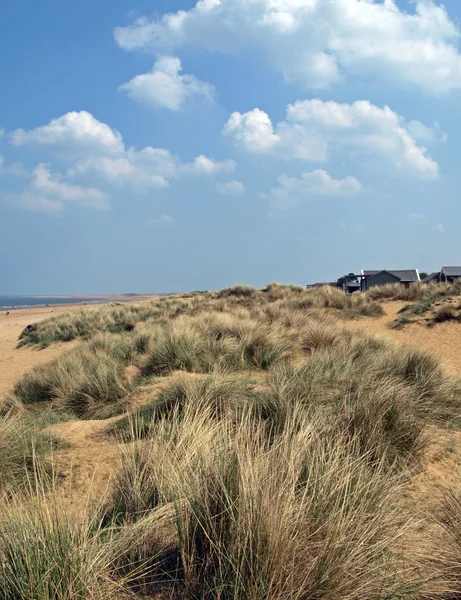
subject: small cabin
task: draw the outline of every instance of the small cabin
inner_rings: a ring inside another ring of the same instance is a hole
[[[399,284],[408,285],[420,282],[420,278],[418,269],[398,270],[389,270],[386,269],[382,270],[361,270],[361,290],[365,291],[373,287],[391,284]]]
[[[457,280],[461,279],[461,267],[457,266],[458,267],[442,267],[440,274],[440,282],[453,282]]]

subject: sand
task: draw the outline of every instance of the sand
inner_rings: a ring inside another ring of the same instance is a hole
[[[396,317],[398,312],[408,302],[389,302],[383,304],[385,315],[378,318],[365,318],[346,322],[345,326],[352,330],[358,330],[386,337],[398,343],[417,347],[437,355],[440,359],[446,371],[454,375],[461,375],[461,323],[448,321],[429,328],[422,322],[407,325],[401,329],[392,329],[388,326]]]

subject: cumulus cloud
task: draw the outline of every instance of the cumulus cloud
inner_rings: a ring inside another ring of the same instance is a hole
[[[324,87],[340,81],[342,77],[359,75],[368,77],[397,80],[417,86],[431,92],[445,91],[461,87],[461,57],[457,45],[459,34],[457,25],[450,18],[445,8],[432,0],[416,0],[412,12],[406,12],[392,0],[377,1],[373,0],[251,0],[198,0],[193,8],[163,15],[159,18],[140,18],[131,25],[115,28],[114,37],[119,46],[130,51],[139,49],[159,51],[165,49],[193,46],[231,53],[247,48],[256,48],[265,52],[274,68],[282,72],[287,80],[315,87]]]
[[[98,120],[91,114],[85,111],[70,112],[58,118],[53,119],[46,125],[27,131],[20,129],[15,130],[11,135],[11,142],[16,146],[40,146],[65,159],[77,157],[84,155],[112,155],[121,153],[125,150],[121,134],[106,124]]]
[[[438,164],[429,157],[425,148],[417,145],[408,128],[405,119],[386,106],[381,108],[372,104],[368,101],[358,101],[351,104],[341,104],[336,102],[315,99],[295,102],[287,107],[287,119],[274,126],[269,116],[258,108],[244,114],[236,112],[232,114],[223,129],[223,134],[232,139],[235,145],[249,152],[272,154],[287,159],[298,159],[324,161],[330,155],[337,151],[352,150],[366,155],[372,152],[392,163],[404,173],[426,179],[436,179],[438,175]]]
[[[224,195],[234,196],[238,196],[242,195],[245,191],[245,187],[244,187],[243,183],[237,180],[234,180],[226,182],[219,182],[215,185],[218,192]]]
[[[334,179],[325,170],[314,170],[316,171],[302,173],[301,178],[290,177],[284,174],[278,177],[278,187],[274,188],[267,194],[262,195],[271,200],[273,204],[281,208],[288,208],[297,202],[297,199],[303,196],[353,196],[358,194],[363,191],[363,187],[357,179],[349,175],[343,179]]]
[[[221,173],[229,173],[235,171],[236,163],[232,160],[227,160],[220,162],[209,158],[204,155],[197,156],[192,163],[184,165],[179,169],[180,173],[186,173],[210,175],[215,175]]]
[[[83,175],[91,180],[95,178],[98,182],[105,183],[118,187],[128,187],[135,190],[142,190],[169,187],[168,177],[173,177],[178,167],[178,161],[167,150],[148,147],[140,151],[131,149],[117,157],[95,157],[78,161],[68,171],[68,176],[75,178]]]
[[[150,72],[138,75],[128,82],[119,87],[119,90],[125,91],[131,98],[140,102],[153,109],[164,108],[174,111],[178,111],[182,109],[188,100],[194,97],[201,97],[209,102],[214,98],[215,89],[211,84],[201,81],[192,75],[181,75],[182,65],[179,58],[170,56],[162,56],[156,62]]]
[[[276,135],[269,115],[257,108],[244,114],[237,112],[233,113],[225,125],[223,130],[223,134],[232,136],[237,144],[252,152],[262,152],[269,151],[281,142],[280,135]]]
[[[182,163],[178,157],[171,154],[168,150],[149,147],[137,151],[131,148],[121,156],[116,158],[104,157],[97,157],[79,161],[69,169],[68,174],[73,177],[86,174],[90,176],[94,176],[112,185],[127,187],[140,191],[158,188],[168,187],[171,180],[181,177],[198,175],[207,176],[212,176],[222,173],[229,173],[235,169],[236,163],[230,159],[220,162],[203,155],[198,156],[190,163]]]
[[[101,209],[108,208],[109,200],[108,196],[101,191],[95,188],[76,185],[72,185],[61,180],[59,176],[53,175],[47,167],[41,164],[36,167],[33,173],[33,179],[31,185],[34,190],[43,195],[54,198],[63,203],[73,203],[78,205]]]
[[[110,186],[109,192],[117,188],[124,188],[135,192],[168,187],[173,179],[195,176],[213,177],[230,173],[235,169],[236,163],[232,160],[219,161],[204,155],[199,155],[190,162],[183,162],[167,149],[148,146],[139,150],[135,148],[126,148],[120,133],[105,123],[99,121],[89,113],[83,111],[78,113],[72,112],[52,120],[49,124],[27,131],[19,129],[11,133],[11,142],[17,146],[26,145],[37,146],[49,151],[68,165],[65,175],[52,174],[47,166],[39,164],[32,175],[31,190],[60,201],[98,208],[108,207],[109,195],[98,188]],[[0,156],[0,172],[5,170]]]

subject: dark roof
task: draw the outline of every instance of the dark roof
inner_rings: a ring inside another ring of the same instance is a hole
[[[425,283],[439,278],[440,274],[440,272],[434,272],[428,275],[424,278],[421,281]]]
[[[446,276],[451,277],[461,277],[461,266],[456,266],[458,267],[442,267],[442,270]]]
[[[382,270],[363,270],[362,272],[364,276],[369,277],[373,276],[383,271],[389,273],[400,280],[402,282],[416,282],[420,281],[419,274],[417,269],[401,270],[393,270],[386,269]]]

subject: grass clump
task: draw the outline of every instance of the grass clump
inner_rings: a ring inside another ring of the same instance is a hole
[[[453,305],[446,305],[446,304],[437,308],[434,312],[433,320],[435,323],[439,323],[447,321],[457,320],[461,320],[461,315]]]
[[[218,298],[227,298],[232,297],[252,299],[256,297],[258,292],[254,287],[247,285],[234,285],[234,286],[226,288],[221,291],[217,294]]]
[[[161,390],[153,401],[139,407],[132,413],[116,421],[110,428],[110,433],[126,441],[143,439],[150,436],[151,428],[162,419],[171,420],[182,419],[187,406],[206,409],[212,418],[220,419],[224,417],[238,421],[243,414],[259,412],[257,405],[260,397],[246,379],[229,373],[216,372],[209,375],[193,377],[183,375],[177,376],[169,386]]]
[[[217,369],[238,370],[248,368],[265,370],[277,362],[290,359],[299,351],[295,336],[275,326],[269,326],[251,319],[226,316],[205,316],[184,320],[166,328],[149,353],[142,372],[146,376],[161,376],[177,370],[199,373],[206,373]]]
[[[114,598],[119,588],[108,578],[110,553],[104,551],[97,527],[94,523],[81,521],[73,519],[54,508],[38,508],[32,504],[21,511],[8,510],[0,526],[0,597],[5,599],[68,600],[104,600]]]
[[[200,362],[197,353],[197,340],[195,336],[191,335],[176,335],[172,332],[167,331],[164,337],[150,352],[143,370],[144,375],[149,376],[160,376],[176,370],[182,370],[191,372],[199,370],[200,366]]]
[[[347,440],[341,436],[328,437],[322,421],[308,419],[295,411],[283,430],[273,439],[266,438],[266,429],[244,418],[236,430],[227,419],[214,421],[206,411],[190,408],[181,419],[166,423],[163,419],[155,425],[151,438],[142,447],[142,459],[137,448],[131,447],[132,461],[125,463],[125,479],[121,479],[112,506],[118,506],[121,493],[130,495],[130,502],[124,501],[124,519],[130,524],[119,564],[120,572],[126,572],[135,557],[137,565],[152,565],[152,571],[140,570],[140,584],[145,594],[158,592],[160,571],[164,581],[169,577],[181,597],[262,599],[271,598],[355,598],[399,597],[410,586],[396,577],[396,557],[392,549],[398,535],[394,524],[406,519],[399,499],[399,482],[378,468],[370,472],[366,459],[359,457],[354,440]],[[136,492],[145,483],[148,470],[150,505]]]
[[[40,477],[43,483],[48,482],[52,474],[51,468],[48,459],[51,452],[55,449],[60,447],[60,442],[55,437],[41,433],[33,421],[22,416],[12,416],[6,415],[0,418],[0,494],[4,493],[8,495],[13,491],[35,487],[37,477]]]
[[[412,302],[428,300],[444,297],[457,296],[461,294],[461,287],[458,282],[452,283],[438,283],[432,282],[428,284],[420,283],[415,282],[407,286],[400,284],[388,284],[381,286],[375,286],[369,289],[364,295],[374,300],[389,300],[396,301],[398,300]],[[424,308],[424,302],[420,307]]]
[[[15,386],[14,393],[23,404],[28,405],[44,402],[51,402],[59,409],[81,418],[106,418],[124,410],[127,398],[133,390],[132,384],[124,379],[122,362],[97,348],[88,345],[72,351],[48,364],[35,368],[24,376]]]

